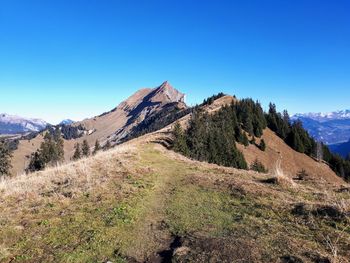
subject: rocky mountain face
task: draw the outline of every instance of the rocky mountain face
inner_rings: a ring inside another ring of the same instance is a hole
[[[185,95],[171,86],[169,82],[166,81],[156,88],[145,88],[139,90],[112,110],[95,117],[72,123],[64,126],[64,130],[68,135],[71,133],[75,134],[77,129],[80,136],[65,136],[64,150],[66,160],[70,160],[74,151],[74,144],[81,143],[86,139],[91,148],[92,148],[97,140],[102,147],[108,142],[112,145],[118,144],[128,137],[140,125],[144,124],[144,122],[153,118],[166,109],[174,109],[179,110],[188,108],[185,103]],[[13,154],[13,160],[14,174],[22,172],[28,163],[28,156],[38,148],[42,139],[42,134],[39,134],[30,140],[20,140],[17,150]]]
[[[330,145],[335,144],[346,142],[350,139],[350,110],[344,110],[340,111],[326,113],[314,113],[300,114],[296,114],[292,116],[292,120],[298,119],[302,121],[303,125],[314,138],[323,142]]]
[[[74,123],[74,125],[82,125],[86,130],[90,131],[90,135],[99,134],[98,137],[104,141],[110,141],[110,143],[115,144],[119,142],[129,134],[132,129],[147,119],[153,116],[170,105],[176,105],[181,108],[186,108],[184,101],[185,95],[171,86],[169,82],[166,81],[158,87],[151,89],[148,88],[140,90],[121,103],[114,109],[109,112],[105,113],[93,118],[85,120],[81,122]]]
[[[0,134],[20,134],[30,132],[37,132],[42,130],[46,128],[47,124],[44,120],[38,119],[24,118],[19,116],[13,115],[11,115],[3,113],[4,114],[0,114]]]

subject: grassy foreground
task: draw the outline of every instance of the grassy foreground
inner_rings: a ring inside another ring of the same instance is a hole
[[[12,179],[0,185],[0,262],[11,262],[176,262],[347,262],[350,257],[349,191],[345,188],[323,188],[315,182],[305,181],[280,184],[269,180],[273,175],[259,174],[190,161],[166,150],[158,145],[149,143],[99,154],[95,157],[33,175],[29,175],[31,179]]]

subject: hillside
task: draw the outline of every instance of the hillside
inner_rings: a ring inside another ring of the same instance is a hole
[[[184,95],[172,87],[168,82],[164,82],[158,87],[152,89],[150,88],[141,89],[131,96],[126,100],[110,111],[95,117],[78,122],[74,122],[70,127],[75,128],[81,135],[71,139],[64,140],[64,153],[66,162],[70,160],[74,151],[74,144],[81,143],[86,139],[92,150],[97,139],[103,147],[108,140],[113,145],[121,142],[124,138],[132,133],[133,129],[143,122],[165,109],[171,107],[175,107],[179,109],[187,109],[184,100]],[[28,165],[30,154],[36,151],[39,147],[43,137],[41,133],[36,136],[32,139],[26,139],[20,140],[17,150],[13,154],[13,169],[12,174],[21,174]]]
[[[74,151],[74,144],[87,140],[91,148],[97,139],[102,146],[108,141],[114,144],[121,143],[125,139],[133,138],[133,134],[137,135],[138,127],[144,127],[149,122],[153,123],[165,117],[157,114],[164,112],[168,113],[167,109],[175,107],[177,113],[182,110],[185,114],[186,105],[184,103],[184,95],[172,87],[168,82],[165,82],[157,88],[151,89],[141,89],[114,109],[99,116],[79,122],[72,123],[72,126],[82,130],[82,136],[68,140],[64,140],[64,150],[66,162],[70,161]],[[249,167],[255,160],[259,160],[267,169],[271,171],[278,165],[292,177],[296,177],[298,173],[304,170],[311,177],[330,182],[341,183],[342,179],[337,176],[326,164],[315,161],[314,159],[304,154],[297,152],[291,148],[271,130],[266,128],[263,133],[263,138],[267,144],[267,151],[260,151],[257,146],[261,139],[256,138],[257,144],[253,145],[244,146],[238,143],[237,147],[243,154],[247,162]],[[12,161],[13,167],[13,174],[20,174],[28,166],[30,154],[38,148],[43,140],[42,134],[38,134],[35,138],[27,140],[21,140],[16,151],[14,152]],[[225,105],[229,105],[238,100],[231,96],[224,96],[215,100],[208,104],[202,106],[203,110],[211,114],[219,110]],[[191,117],[190,112],[179,121],[186,127]]]
[[[307,155],[296,151],[286,144],[276,133],[272,132],[269,128],[265,128],[261,138],[255,138],[256,142],[255,144],[250,144],[246,146],[240,143],[236,143],[237,147],[243,154],[249,168],[253,163],[256,160],[260,161],[268,170],[273,171],[278,165],[290,178],[294,178],[303,170],[307,173],[309,177],[320,180],[326,183],[332,183],[341,184],[344,180],[336,175],[325,162],[319,162]],[[238,102],[237,99],[231,96],[226,95],[216,100],[211,104],[203,107],[204,112],[208,112],[209,114],[213,114],[223,108],[223,106]],[[180,119],[181,125],[186,128],[190,119],[190,114]],[[265,151],[261,151],[258,146],[262,138],[264,140],[267,146]],[[168,132],[172,129],[173,125],[171,125],[162,130]]]
[[[198,262],[332,262],[347,262],[350,257],[349,205],[350,195],[349,186],[344,183],[328,183],[315,179],[294,181],[280,171],[263,174],[219,166],[190,160],[163,147],[158,143],[172,138],[168,127],[160,131],[140,137],[106,152],[102,152],[93,157],[33,174],[6,179],[0,183],[0,206],[1,212],[0,245],[0,262],[108,262]]]

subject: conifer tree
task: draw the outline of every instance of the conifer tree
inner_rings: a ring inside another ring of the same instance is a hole
[[[11,164],[11,153],[7,146],[2,142],[0,142],[0,177],[2,177],[10,174]]]
[[[346,161],[350,161],[350,154],[349,152],[345,159]]]
[[[301,153],[304,153],[305,151],[305,149],[297,129],[295,125],[293,125],[293,126],[290,133],[289,134],[286,140],[287,140],[288,145],[289,145],[295,150]]]
[[[257,159],[255,159],[255,161],[251,164],[250,169],[257,172],[262,173],[267,173],[268,171],[261,162]]]
[[[249,141],[247,136],[243,131],[242,136],[242,142],[244,146],[248,146],[249,145]]]
[[[64,156],[63,147],[63,141],[60,135],[61,134],[56,133],[53,135],[49,132],[47,132],[44,137],[44,141],[41,145],[39,151],[40,156],[42,160],[43,160],[45,164],[55,165],[63,160],[63,154]]]
[[[60,130],[56,127],[55,131],[47,131],[44,136],[44,142],[42,142],[39,149],[34,153],[31,156],[29,164],[26,170],[28,172],[32,172],[45,169],[49,165],[56,165],[63,161],[64,157],[63,141]]]
[[[188,155],[189,151],[188,150],[184,133],[179,122],[176,122],[174,126],[174,128],[173,132],[175,139],[174,137],[173,147],[174,151],[183,153],[184,155]]]
[[[256,141],[255,136],[253,135],[251,140],[250,141],[251,144],[254,145],[255,145]]]
[[[264,139],[261,139],[259,146],[260,150],[265,151],[266,147],[266,143],[265,143]]]
[[[88,143],[86,139],[84,139],[82,145],[82,155],[86,157],[90,155],[90,148]]]
[[[26,167],[26,172],[33,172],[42,170],[45,168],[46,164],[43,158],[43,154],[42,156],[39,150],[31,154],[31,156],[29,164],[27,168]]]
[[[100,150],[101,150],[101,147],[98,140],[96,140],[93,152],[93,156],[94,155]]]
[[[80,144],[78,143],[75,144],[75,149],[74,153],[72,157],[73,160],[77,160],[81,158],[81,153]]]

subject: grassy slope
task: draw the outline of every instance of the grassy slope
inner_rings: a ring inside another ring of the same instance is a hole
[[[348,217],[336,219],[313,213],[318,208],[329,204],[348,212],[350,192],[338,192],[339,189],[323,189],[321,184],[311,181],[292,182],[287,180],[284,184],[268,184],[263,181],[273,176],[259,174],[190,161],[155,144],[139,142],[99,154],[95,157],[33,175],[29,178],[15,178],[0,184],[0,262],[103,262],[109,260],[113,262],[159,261],[170,259],[186,262],[191,261],[232,262],[273,262],[293,256],[312,262],[324,257],[333,258],[332,245],[338,249],[338,261],[345,262],[350,256],[350,233]],[[300,203],[305,204],[302,215],[293,215],[292,210]]]

